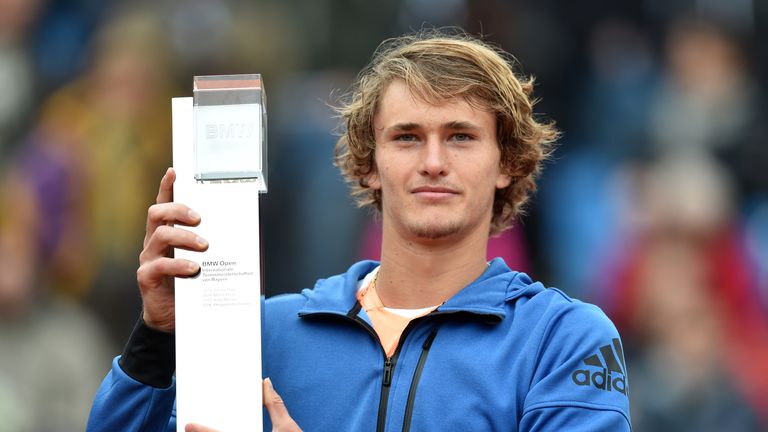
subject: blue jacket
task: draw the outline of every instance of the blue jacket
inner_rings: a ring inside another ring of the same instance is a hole
[[[272,298],[266,301],[264,340],[264,375],[270,377],[296,422],[308,431],[628,431],[630,426],[626,365],[619,336],[611,321],[597,307],[570,298],[560,291],[532,282],[528,275],[510,270],[501,259],[495,259],[484,274],[430,314],[415,320],[406,328],[395,354],[387,359],[364,311],[360,309],[355,297],[358,281],[379,264],[371,261],[357,262],[345,274],[318,281],[314,289]],[[116,360],[97,394],[88,427],[88,431],[175,431],[174,386],[161,390],[137,382],[122,371]],[[265,430],[271,430],[266,414]]]

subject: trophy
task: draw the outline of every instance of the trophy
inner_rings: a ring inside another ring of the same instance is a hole
[[[261,304],[262,288],[259,216],[259,195],[266,192],[266,116],[264,87],[260,75],[198,76],[194,78],[193,97],[172,99],[173,123],[173,162],[176,173],[174,201],[186,204],[201,215],[201,225],[189,229],[209,241],[209,249],[201,254],[176,248],[175,256],[200,263],[201,271],[196,278],[177,278],[175,282],[177,430],[182,432],[186,423],[197,423],[222,431],[262,431]]]

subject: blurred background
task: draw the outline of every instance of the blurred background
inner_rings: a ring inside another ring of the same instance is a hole
[[[263,73],[269,102],[269,193],[262,198],[266,288],[268,295],[311,287],[317,278],[344,271],[354,259],[378,257],[380,230],[367,212],[356,209],[331,161],[337,124],[328,105],[342,95],[382,39],[425,27],[455,25],[507,49],[520,61],[520,72],[537,77],[538,113],[557,122],[564,135],[528,213],[515,228],[492,240],[489,253],[576,297],[599,304],[620,327],[627,351],[633,419],[635,431],[768,431],[768,85],[768,2],[761,0],[588,0],[577,2],[561,0],[290,0],[276,1],[157,0],[152,2],[80,0],[0,0],[0,431],[83,431],[92,397],[113,356],[119,353],[141,309],[135,278],[147,207],[154,201],[157,185],[171,158],[170,97],[191,95],[194,74]]]

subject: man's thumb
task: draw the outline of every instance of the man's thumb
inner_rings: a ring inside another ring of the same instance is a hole
[[[283,400],[275,390],[269,378],[266,378],[263,382],[263,386],[264,404],[269,414],[273,427],[273,431],[287,432],[302,431],[290,416]]]

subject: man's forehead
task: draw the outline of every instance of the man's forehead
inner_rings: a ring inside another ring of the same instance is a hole
[[[430,88],[426,85],[420,85],[412,83],[406,83],[402,78],[395,78],[383,86],[380,92],[374,115],[379,113],[385,100],[389,104],[393,103],[396,99],[391,96],[397,94],[401,102],[405,102],[405,97],[409,101],[418,104],[426,104],[435,107],[447,105],[454,105],[469,104],[470,107],[476,110],[494,113],[495,112],[488,101],[475,94],[468,91],[462,94],[446,95],[437,94],[435,88]]]
[[[428,116],[432,114],[433,108],[436,115],[441,108],[455,109],[455,113],[463,111],[465,115],[454,118],[447,118],[439,120],[445,126],[453,128],[480,127],[472,119],[483,113],[493,113],[488,104],[472,99],[469,95],[449,96],[443,97],[431,94],[415,86],[409,86],[402,80],[394,80],[383,88],[374,116],[374,124],[377,129],[395,126],[400,129],[412,129],[419,125],[420,121],[413,121],[408,114],[415,113],[423,114]],[[386,116],[387,125],[381,124],[386,119],[382,118]]]
[[[397,93],[401,96],[407,96],[412,102],[419,103],[423,103],[434,106],[448,105],[466,103],[470,103],[473,107],[478,108],[483,107],[487,109],[487,104],[481,103],[477,97],[472,97],[471,93],[461,94],[439,94],[436,88],[427,84],[420,85],[415,83],[408,83],[402,79],[398,78],[392,80],[381,88],[379,101],[381,102],[389,95]]]

